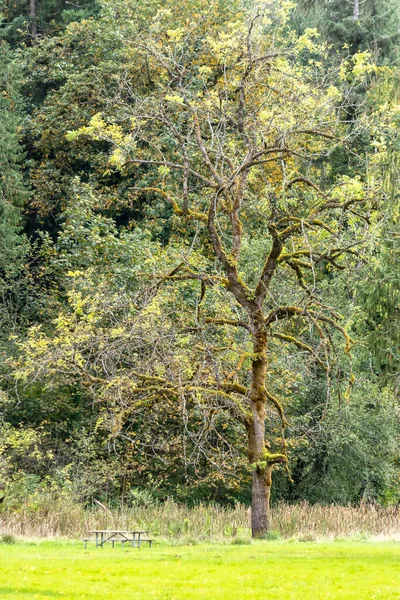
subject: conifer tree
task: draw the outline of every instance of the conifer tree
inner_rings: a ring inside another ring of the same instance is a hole
[[[7,44],[3,41],[0,45],[0,168],[1,177],[0,182],[0,274],[5,278],[17,270],[23,251],[22,239],[20,235],[20,225],[21,209],[27,194],[27,190],[24,184],[21,169],[21,164],[23,157],[19,138],[22,119],[21,102],[17,87],[18,76],[15,64],[12,60],[11,52]]]

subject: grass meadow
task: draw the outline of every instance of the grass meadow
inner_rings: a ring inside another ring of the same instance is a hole
[[[18,541],[14,544],[0,544],[0,598],[36,599],[112,599],[117,598],[159,600],[236,600],[264,600],[381,599],[400,599],[400,545],[395,542],[357,542],[351,541],[307,542],[275,540],[244,543],[203,543],[196,546],[170,546],[158,543],[152,548],[114,548],[96,549],[92,546],[85,551],[81,543],[69,541]]]

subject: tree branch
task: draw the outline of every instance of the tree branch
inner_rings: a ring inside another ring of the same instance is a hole
[[[205,323],[209,324],[224,325],[228,325],[233,326],[242,327],[246,329],[251,332],[251,328],[249,325],[242,321],[220,318],[211,318],[207,317],[206,319],[205,317]]]
[[[264,265],[264,267],[258,283],[255,290],[255,297],[260,307],[266,296],[272,276],[273,276],[279,257],[283,247],[283,243],[277,231],[270,225],[269,230],[272,236],[273,242],[271,250]]]
[[[168,168],[180,170],[191,174],[208,185],[209,187],[214,188],[218,187],[218,185],[191,168],[187,165],[183,165],[172,163],[168,161],[147,160],[143,159],[132,159],[122,164],[123,167],[130,164],[153,165],[164,166]]]
[[[317,363],[326,371],[328,371],[327,365],[322,361],[311,347],[300,340],[292,336],[284,334],[278,333],[271,333],[271,337],[278,339],[282,341],[286,341],[293,344],[298,348],[307,352],[311,354]]]

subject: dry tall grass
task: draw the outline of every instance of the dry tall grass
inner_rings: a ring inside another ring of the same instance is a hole
[[[0,512],[0,533],[9,533],[18,536],[43,537],[64,536],[74,538],[80,538],[91,529],[143,529],[151,532],[152,536],[171,539],[180,542],[192,543],[203,540],[244,539],[250,537],[249,520],[249,509],[243,505],[238,505],[234,508],[201,505],[190,508],[169,501],[161,505],[149,506],[139,506],[111,511],[98,507],[91,509],[86,509],[68,499],[55,498],[34,506],[28,505],[17,510]],[[363,505],[356,507],[310,505],[306,503],[291,505],[281,503],[272,509],[272,528],[284,538],[296,537],[307,539],[326,537],[346,537],[358,535],[395,537],[400,535],[400,507],[383,508],[375,505]]]

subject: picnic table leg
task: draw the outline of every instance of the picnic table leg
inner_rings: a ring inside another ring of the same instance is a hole
[[[96,532],[95,536],[96,534],[96,541],[95,544],[97,549],[98,545],[98,532]]]
[[[139,531],[138,536],[138,548],[140,548],[140,542],[141,534]]]
[[[115,540],[112,540],[112,548],[114,548],[115,544]]]

